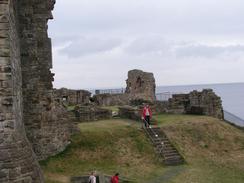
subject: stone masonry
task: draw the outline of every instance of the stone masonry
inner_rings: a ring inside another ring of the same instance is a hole
[[[196,91],[193,91],[188,94],[179,94],[173,95],[173,96],[169,101],[168,110],[166,110],[170,113],[182,113],[195,114],[211,116],[221,119],[225,119],[224,118],[222,103],[221,98],[214,93],[212,89],[204,89],[204,90],[200,92]]]
[[[95,101],[98,105],[106,106],[119,105],[128,105],[132,103],[133,103],[133,101],[146,101],[151,103],[156,101],[155,89],[156,87],[155,81],[153,73],[144,72],[140,70],[132,70],[128,72],[128,78],[126,81],[127,86],[126,89],[125,93],[117,94],[111,94],[107,93],[94,95],[94,97],[93,97]]]
[[[54,6],[55,0],[0,0],[0,182],[31,183],[39,183],[43,182],[43,177],[39,166],[37,160],[44,159],[61,151],[68,145],[70,133],[70,125],[66,119],[66,111],[59,103],[54,100],[52,83],[53,79],[53,75],[50,70],[52,66],[51,41],[48,37],[47,30],[47,25],[48,19],[52,19],[51,12]]]
[[[35,155],[32,150],[31,146],[27,139],[24,127],[23,119],[22,88],[22,82],[20,54],[20,45],[18,33],[18,27],[17,0],[1,0],[0,3],[0,182],[4,183],[11,182],[36,183],[43,182],[42,174]]]
[[[130,100],[143,99],[143,100],[152,102],[156,100],[155,91],[156,86],[155,81],[155,79],[153,73],[144,72],[140,70],[132,70],[128,72],[128,78],[126,81],[127,84],[126,91],[125,93],[129,95]]]
[[[129,104],[129,99],[128,95],[123,93],[124,94],[99,94],[94,96],[93,98],[95,103],[100,106],[116,106],[116,105],[120,106]]]
[[[88,104],[90,101],[91,93],[89,91],[85,90],[74,90],[63,88],[59,89],[55,89],[54,91],[55,99],[56,100],[59,102],[66,103],[64,104],[71,105]]]
[[[69,144],[69,131],[67,125],[69,125],[64,115],[66,110],[59,103],[54,100],[52,83],[53,79],[53,75],[50,70],[52,67],[52,60],[51,41],[47,32],[48,27],[47,24],[48,20],[53,18],[51,12],[54,6],[55,0],[22,0],[18,2],[20,42],[21,46],[20,52],[21,56],[23,99],[23,117],[27,135],[32,145],[33,149],[39,160],[42,160],[63,150]]]

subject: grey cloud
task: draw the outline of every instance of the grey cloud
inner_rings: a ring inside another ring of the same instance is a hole
[[[99,86],[102,85],[106,86],[110,85],[111,76],[107,77],[107,82],[105,82],[106,73],[116,75],[121,78],[121,83],[124,83],[124,78],[125,74],[128,69],[139,68],[145,70],[150,70],[156,73],[169,84],[176,83],[180,84],[181,75],[189,75],[188,82],[197,83],[202,79],[203,82],[215,82],[226,81],[226,71],[234,73],[227,79],[237,81],[237,78],[243,78],[243,66],[244,26],[243,22],[244,12],[244,0],[145,0],[67,0],[58,0],[55,6],[54,15],[54,20],[49,22],[49,31],[55,48],[54,59],[54,68],[56,73],[57,83],[61,82],[67,77],[67,85],[75,85],[80,88],[79,84]],[[62,79],[58,77],[60,72],[66,73]],[[82,82],[73,82],[80,76]],[[231,61],[236,60],[235,65],[230,62],[224,62],[230,60]],[[207,75],[212,68],[212,77]],[[114,85],[118,82],[117,79],[113,79]],[[164,69],[169,71],[162,74]],[[87,36],[83,39],[81,35]],[[223,42],[223,46],[212,46],[215,45],[222,45]],[[71,72],[76,73],[74,77]],[[120,73],[123,69],[124,74]],[[119,39],[113,39],[114,36]],[[82,64],[78,61],[82,60]],[[114,68],[112,72],[110,68]]]
[[[168,54],[171,48],[171,43],[168,41],[159,36],[152,36],[148,37],[141,37],[134,40],[124,49],[127,53],[136,55],[155,54],[159,55],[162,54]]]
[[[177,57],[200,57],[211,58],[219,56],[223,54],[233,54],[239,52],[244,52],[244,45],[237,45],[219,46],[212,46],[200,44],[195,44],[197,45],[189,45],[181,46],[175,49],[175,53]]]
[[[92,37],[94,38],[84,38],[73,41],[70,45],[58,51],[62,54],[64,54],[71,58],[75,58],[93,54],[101,53],[105,52],[110,51],[115,48],[121,45],[121,40],[116,38],[102,39]]]
[[[54,35],[50,35],[51,38],[52,36],[52,44],[54,47],[59,46],[61,46],[69,42],[72,42],[77,39],[77,36],[73,35],[58,35],[60,36]]]
[[[152,33],[184,34],[207,35],[212,34],[217,35],[236,34],[242,34],[244,30],[243,18],[244,14],[243,8],[244,4],[244,0],[197,0],[167,0],[163,1],[159,0],[139,0],[141,1],[133,0],[85,0],[81,1],[73,0],[59,0],[56,5],[54,13],[55,20],[58,24],[52,22],[51,29],[57,32],[74,32],[78,33],[82,32],[87,34],[92,33],[109,32],[115,34],[115,31],[120,34],[124,32],[132,34],[141,33]]]

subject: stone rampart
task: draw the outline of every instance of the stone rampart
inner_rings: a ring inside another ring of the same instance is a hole
[[[17,0],[2,0],[0,3],[0,182],[21,182],[36,183],[43,182],[42,174],[35,155],[32,150],[31,146],[27,139],[23,122],[22,87],[22,81],[20,57],[20,45],[18,31]]]
[[[55,1],[51,0],[42,0],[44,1],[36,0],[22,0],[18,2],[18,7],[20,47],[22,74],[23,104],[23,118],[28,138],[30,141],[39,160],[42,160],[63,150],[69,142],[69,136],[70,134],[66,127],[69,123],[65,120],[65,109],[58,103],[54,101],[52,81],[53,81],[53,75],[50,70],[52,67],[52,57],[51,42],[47,32],[48,27],[47,24],[48,20],[53,18],[51,12],[54,6]]]

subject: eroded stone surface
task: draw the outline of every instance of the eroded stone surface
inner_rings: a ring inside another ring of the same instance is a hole
[[[21,47],[20,51],[21,55],[21,61],[23,84],[22,86],[23,90],[23,105],[24,107],[23,112],[24,116],[23,117],[28,139],[29,139],[39,160],[42,160],[63,150],[69,142],[69,136],[70,134],[67,125],[70,125],[66,119],[64,107],[54,100],[52,81],[53,81],[53,75],[50,70],[52,67],[52,59],[51,42],[47,32],[47,20],[53,18],[51,11],[53,8],[55,1],[51,0],[22,0],[18,2],[19,12],[19,31]]]
[[[74,90],[63,88],[59,89],[55,89],[54,91],[55,99],[56,100],[65,104],[73,106],[76,105],[86,104],[90,103],[90,101],[91,93],[89,91],[85,90]]]
[[[42,174],[35,155],[32,150],[31,146],[27,139],[23,123],[22,80],[20,58],[20,48],[18,32],[17,0],[2,0],[0,3],[0,182],[14,182],[37,183],[43,182]]]
[[[214,93],[212,89],[205,89],[201,92],[195,91],[193,91],[188,94],[179,94],[173,95],[173,96],[169,101],[169,112],[174,113],[180,113],[199,114],[203,115],[212,116],[220,119],[224,119],[223,108],[221,98]]]
[[[53,75],[50,70],[52,65],[51,41],[48,37],[47,30],[47,20],[53,18],[51,11],[53,9],[55,1],[51,0],[1,0],[0,3],[0,182],[11,182],[38,183],[43,182],[43,178],[37,159],[44,159],[63,150],[69,142],[70,129],[70,125],[66,119],[66,110],[58,103],[54,101],[52,83],[53,79]]]
[[[132,70],[128,72],[128,78],[126,81],[127,86],[126,89],[125,93],[121,94],[98,94],[94,96],[94,98],[95,102],[99,105],[105,106],[120,105],[128,105],[132,103],[134,102],[132,101],[141,101],[153,103],[156,100],[155,91],[156,86],[154,77],[153,73],[150,73],[139,70]]]
[[[153,73],[144,72],[140,70],[132,70],[128,72],[128,78],[126,81],[127,84],[126,91],[125,93],[129,95],[130,100],[141,99],[145,100],[146,101],[151,101],[151,102],[156,100],[155,91],[156,87],[155,80]]]

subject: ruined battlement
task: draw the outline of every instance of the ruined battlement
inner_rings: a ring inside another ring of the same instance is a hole
[[[2,0],[0,3],[0,158],[0,182],[29,182],[36,183],[43,182],[42,174],[37,159],[44,159],[63,150],[69,142],[69,133],[64,108],[53,100],[52,83],[53,79],[53,75],[50,70],[52,66],[51,40],[48,38],[47,25],[48,20],[53,18],[51,12],[54,6],[55,0],[23,0],[19,1],[15,0]]]
[[[155,80],[153,73],[145,72],[141,70],[132,70],[128,72],[128,78],[126,81],[127,85],[125,93],[129,95],[129,98],[133,100],[137,99],[141,99],[152,102],[156,100],[155,91],[156,87]]]

